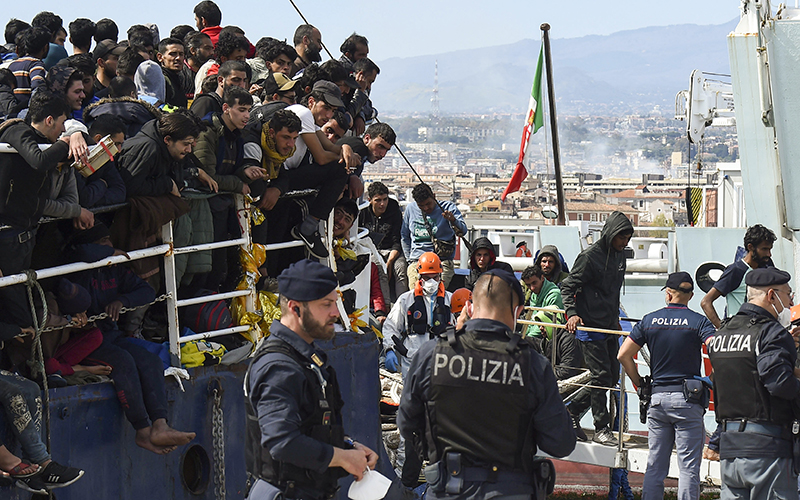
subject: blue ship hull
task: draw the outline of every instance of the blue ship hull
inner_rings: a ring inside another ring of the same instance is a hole
[[[245,462],[245,412],[242,380],[249,364],[244,362],[236,365],[194,368],[190,370],[191,380],[183,382],[185,394],[171,378],[167,380],[170,424],[178,429],[194,431],[198,435],[193,442],[165,456],[156,455],[135,446],[133,429],[125,419],[111,382],[50,390],[51,438],[52,455],[57,461],[84,469],[85,476],[71,486],[53,491],[55,498],[62,500],[108,499],[131,500],[192,499],[215,499],[214,482],[214,458],[212,414],[215,387],[222,388],[221,406],[223,410],[226,499],[243,499],[247,486]],[[350,435],[385,456],[382,447],[379,407],[380,389],[378,367],[379,344],[373,335],[341,333],[333,341],[320,343],[336,370],[345,402],[344,425]],[[12,500],[28,500],[32,495],[16,487],[0,487],[0,498]],[[346,480],[340,498],[346,498]],[[5,441],[14,452],[13,441],[9,439]]]

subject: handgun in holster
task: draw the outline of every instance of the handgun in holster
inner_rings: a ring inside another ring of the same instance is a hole
[[[553,462],[548,459],[537,456],[533,458],[532,479],[534,490],[534,500],[545,500],[547,496],[553,493],[556,479],[556,473]]]
[[[652,394],[652,380],[649,375],[641,378],[641,383],[637,390],[637,395],[639,399],[639,404],[640,422],[645,425],[647,418],[647,412],[649,408]]]

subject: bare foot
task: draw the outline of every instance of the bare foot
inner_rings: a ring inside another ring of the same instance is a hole
[[[177,446],[158,446],[153,444],[150,439],[151,429],[152,428],[148,427],[136,431],[136,436],[135,441],[138,446],[144,449],[160,455],[165,455],[175,450]]]
[[[196,434],[193,432],[184,432],[176,430],[167,425],[166,420],[162,419],[158,419],[153,424],[150,431],[150,442],[156,446],[178,446],[187,444],[195,438]]]
[[[74,371],[86,371],[92,374],[97,375],[103,375],[107,376],[111,374],[112,368],[109,366],[101,365],[91,366],[75,365],[72,367]]]

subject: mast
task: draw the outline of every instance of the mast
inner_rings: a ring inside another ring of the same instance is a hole
[[[560,161],[560,151],[557,127],[557,120],[551,59],[551,53],[549,36],[550,24],[544,23],[539,27],[542,31],[544,50],[547,85],[548,99],[550,110],[550,121],[553,151],[553,156],[554,170],[556,179],[557,199],[558,214],[557,221],[557,225],[566,225],[566,216],[565,199],[562,176]]]

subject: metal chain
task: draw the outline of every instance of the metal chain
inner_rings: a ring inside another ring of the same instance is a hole
[[[137,310],[163,301],[171,297],[171,293],[165,293],[155,299],[152,302],[138,306],[129,308],[125,307],[121,308],[119,312],[121,314]],[[43,333],[64,329],[65,328],[77,326],[77,324],[73,321],[65,325],[47,327],[42,330]],[[108,313],[104,312],[87,318],[87,324],[108,318]]]
[[[223,411],[221,401],[221,389],[217,386],[213,391],[212,426],[213,447],[215,496],[217,500],[226,500],[225,474],[224,428]]]

